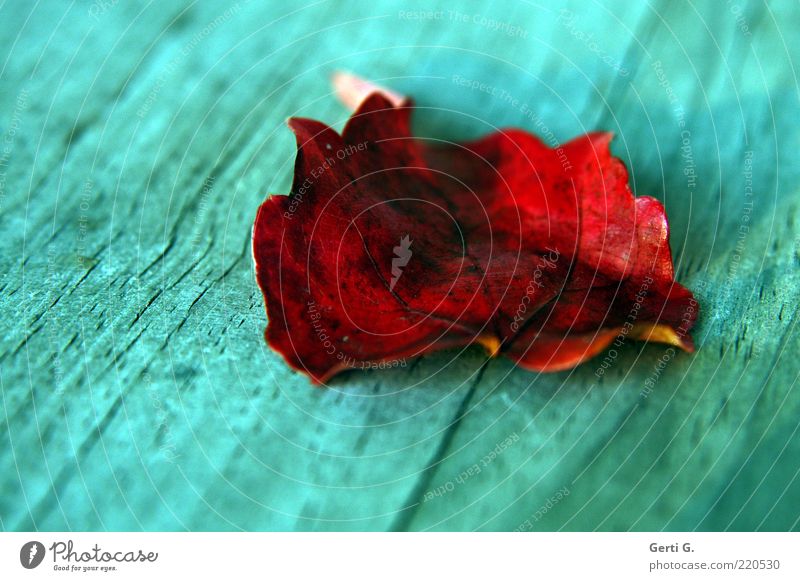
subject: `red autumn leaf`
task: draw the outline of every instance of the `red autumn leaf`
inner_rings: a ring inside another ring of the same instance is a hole
[[[611,133],[590,133],[553,149],[522,129],[501,130],[468,144],[415,140],[410,131],[411,101],[378,90],[354,77],[339,76],[335,83],[354,108],[361,94],[369,92],[340,135],[323,123],[298,117],[288,121],[299,143],[291,196],[270,196],[259,209],[252,236],[257,280],[263,292],[269,320],[265,339],[293,366],[321,383],[345,369],[396,366],[424,353],[479,343],[493,355],[502,353],[529,370],[556,371],[570,368],[626,338],[663,342],[693,351],[690,331],[699,310],[691,293],[674,280],[664,207],[654,198],[632,196],[624,163],[610,154]]]

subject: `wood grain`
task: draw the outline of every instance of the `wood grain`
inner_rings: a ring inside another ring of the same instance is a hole
[[[93,3],[5,4],[0,8],[3,52],[0,82],[2,266],[0,520],[3,530],[514,530],[797,530],[800,490],[797,306],[800,293],[797,37],[789,27],[798,10],[792,2],[743,3],[737,13],[726,3],[573,4],[497,3],[470,8],[442,5],[430,16],[426,3],[363,3]],[[703,307],[695,355],[670,355],[663,346],[624,345],[601,380],[594,374],[602,358],[570,372],[538,376],[472,349],[422,358],[399,370],[351,373],[321,391],[290,369],[261,340],[267,318],[251,271],[250,230],[257,206],[268,192],[288,192],[296,147],[284,121],[289,116],[313,117],[341,127],[347,113],[331,96],[327,76],[337,68],[350,69],[414,96],[421,109],[415,120],[419,133],[454,140],[481,135],[496,126],[517,125],[560,141],[591,129],[616,131],[615,152],[629,164],[634,191],[663,199],[671,222],[677,278],[695,292]]]

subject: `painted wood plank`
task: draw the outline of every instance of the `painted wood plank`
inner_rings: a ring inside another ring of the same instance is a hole
[[[744,5],[740,15],[717,3],[583,4],[492,3],[470,8],[414,3],[217,4],[88,6],[45,1],[33,7],[3,7],[0,106],[3,137],[11,140],[3,175],[0,376],[2,432],[0,523],[4,529],[223,530],[559,529],[794,529],[798,528],[797,313],[799,248],[796,147],[798,102],[797,45],[789,31],[793,4]],[[471,349],[422,358],[402,369],[350,374],[321,391],[290,370],[260,339],[266,322],[248,251],[254,211],[267,192],[288,192],[295,149],[284,119],[292,115],[312,116],[341,127],[348,113],[332,98],[326,77],[336,68],[352,69],[413,95],[421,108],[415,122],[420,134],[452,139],[474,138],[498,126],[518,125],[560,142],[594,128],[616,131],[615,152],[628,163],[635,192],[662,198],[670,216],[678,278],[695,291],[703,307],[695,355],[672,355],[660,346],[625,345],[601,380],[594,374],[603,358],[570,372],[538,376]],[[746,170],[752,166],[753,196],[746,195]]]

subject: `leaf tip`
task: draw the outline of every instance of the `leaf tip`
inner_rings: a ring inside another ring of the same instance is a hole
[[[477,338],[476,342],[482,346],[490,357],[495,357],[499,354],[502,343],[495,335],[482,335]]]
[[[331,74],[331,83],[337,96],[346,107],[351,110],[356,110],[367,97],[374,93],[379,93],[391,102],[392,106],[399,107],[406,101],[406,97],[389,89],[366,80],[350,72],[339,70]]]
[[[677,331],[670,326],[665,324],[658,324],[641,323],[634,326],[629,335],[633,338],[643,340],[647,342],[656,342],[671,345],[690,353],[694,351],[694,342],[688,334]]]

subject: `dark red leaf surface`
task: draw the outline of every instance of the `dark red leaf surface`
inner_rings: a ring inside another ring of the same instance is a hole
[[[342,370],[405,365],[407,360],[425,353],[479,343],[493,355],[503,354],[530,370],[556,371],[570,368],[627,338],[663,342],[693,351],[690,331],[699,309],[690,292],[674,281],[666,216],[661,203],[650,197],[633,198],[624,164],[610,154],[611,133],[589,133],[553,150],[523,129],[500,130],[474,142],[462,144],[416,140],[410,132],[411,102],[374,91],[351,117],[341,135],[319,121],[297,118],[288,121],[299,143],[291,196],[271,195],[259,209],[252,236],[257,280],[263,292],[268,315],[267,342],[293,366],[321,383]]]

